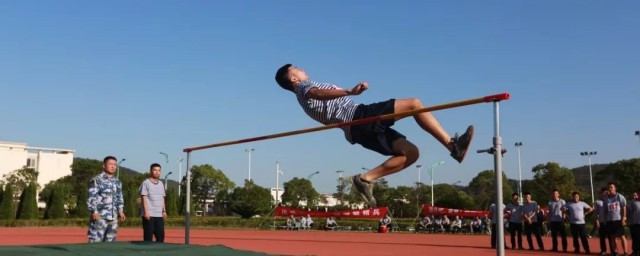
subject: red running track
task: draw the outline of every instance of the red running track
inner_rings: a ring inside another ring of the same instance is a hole
[[[256,251],[273,254],[302,255],[448,255],[482,256],[487,255],[496,255],[496,250],[489,247],[489,235],[436,234],[390,233],[350,232],[295,231],[235,230],[214,230],[192,229],[190,240],[191,244],[206,245],[224,245],[235,249]],[[87,243],[86,228],[74,228],[48,227],[46,228],[0,228],[0,245],[32,245],[55,244]],[[119,230],[118,241],[142,241],[142,229],[123,228]],[[166,229],[166,243],[184,243],[184,229]],[[572,253],[554,253],[546,251],[511,250],[507,249],[505,255],[576,255]],[[599,251],[598,238],[591,238],[589,242],[593,254]],[[549,237],[545,237],[544,242],[548,250],[551,246],[551,241]],[[569,237],[569,251],[573,253],[572,240]]]

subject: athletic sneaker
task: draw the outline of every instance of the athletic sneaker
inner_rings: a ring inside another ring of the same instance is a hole
[[[460,163],[464,160],[465,156],[473,138],[474,132],[474,128],[471,124],[464,133],[460,136],[457,134],[452,138],[450,143],[452,147],[451,150],[451,156]]]
[[[354,186],[357,190],[362,196],[365,201],[370,207],[375,208],[376,208],[377,204],[376,200],[373,196],[373,184],[369,182],[363,180],[362,181],[360,173],[352,177],[352,182]]]

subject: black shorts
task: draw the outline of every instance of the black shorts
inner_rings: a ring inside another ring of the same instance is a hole
[[[395,119],[387,119],[374,122],[357,125],[351,127],[351,136],[354,142],[359,144],[366,148],[384,155],[396,155],[397,153],[393,151],[393,142],[398,139],[404,139],[406,137],[390,127],[395,123]],[[355,111],[353,120],[355,120],[394,113],[394,109],[395,99],[391,99],[387,101],[365,105],[363,104],[358,106]]]
[[[607,234],[611,235],[620,236],[624,235],[625,233],[625,231],[621,221],[607,221],[606,226]]]

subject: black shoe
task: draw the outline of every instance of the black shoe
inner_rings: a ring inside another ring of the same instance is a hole
[[[352,182],[355,187],[357,190],[362,196],[365,201],[370,207],[375,208],[376,208],[377,204],[376,200],[373,196],[373,184],[369,182],[363,181],[360,174],[356,175],[352,177]]]
[[[471,124],[464,133],[460,136],[456,135],[452,138],[450,143],[451,145],[451,156],[460,163],[464,160],[465,156],[473,138],[474,132],[474,128]]]

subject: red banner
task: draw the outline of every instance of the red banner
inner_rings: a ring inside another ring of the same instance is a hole
[[[422,215],[445,215],[465,217],[481,217],[485,215],[485,214],[489,215],[488,211],[467,210],[461,209],[454,209],[441,207],[437,207],[428,205],[422,205]]]
[[[275,210],[275,217],[288,217],[292,215],[296,217],[303,216],[307,216],[308,213],[312,217],[328,217],[332,216],[336,218],[373,218],[377,219],[382,217],[388,212],[388,208],[386,207],[358,210],[352,210],[331,212],[313,211],[278,206]]]

